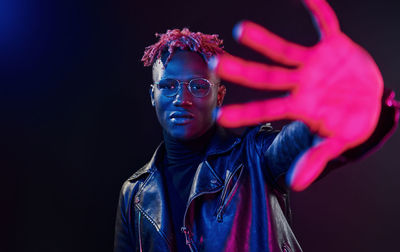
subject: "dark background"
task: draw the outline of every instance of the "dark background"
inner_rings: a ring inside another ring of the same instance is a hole
[[[39,1],[19,0],[0,3],[0,119],[2,151],[1,160],[1,190],[2,227],[6,229],[0,251],[112,251],[115,212],[120,187],[125,179],[148,160],[161,139],[161,133],[148,96],[148,88],[151,81],[151,69],[143,67],[140,61],[144,47],[156,42],[154,34],[170,28],[188,27],[194,31],[219,34],[225,41],[225,49],[231,53],[250,59],[267,61],[255,53],[235,43],[231,37],[231,29],[238,20],[249,19],[266,26],[274,32],[288,39],[304,45],[312,45],[318,39],[307,12],[298,0],[230,1],[110,1]],[[305,251],[395,251],[397,247],[400,205],[398,194],[400,190],[399,132],[396,132],[386,145],[374,154],[354,164],[349,164],[300,193],[293,193],[294,230]],[[343,31],[372,54],[382,72],[386,86],[400,93],[400,31],[399,7],[395,1],[341,1],[330,1],[340,20]],[[269,96],[228,84],[227,103],[257,99]]]

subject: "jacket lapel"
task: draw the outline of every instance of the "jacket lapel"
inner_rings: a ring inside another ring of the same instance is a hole
[[[188,202],[188,206],[192,200],[199,195],[206,193],[211,193],[219,191],[224,185],[224,180],[221,176],[212,166],[208,160],[210,157],[228,152],[242,140],[238,137],[235,137],[229,134],[221,127],[217,127],[217,130],[212,139],[206,152],[206,157],[205,161],[200,164],[194,177]]]
[[[205,193],[209,193],[217,191],[222,187],[223,183],[222,179],[216,174],[214,170],[209,164],[206,160],[205,162],[200,163],[193,180],[191,189],[188,201],[188,204],[196,197],[200,195]]]
[[[148,176],[140,187],[137,193],[134,201],[135,205],[157,230],[166,241],[169,247],[174,247],[175,241],[173,233],[173,228],[170,221],[171,219],[171,215],[167,203],[167,194],[164,186],[164,182],[161,173],[156,166],[161,155],[163,144],[160,144],[149,163],[141,169],[140,169],[131,177],[132,181],[144,175],[148,175]]]
[[[133,174],[128,180],[135,181],[143,176],[143,183],[140,187],[134,200],[135,205],[152,224],[166,241],[169,247],[174,247],[175,241],[172,224],[170,221],[172,218],[167,203],[167,196],[162,175],[157,166],[164,150],[164,144],[160,143],[149,163]],[[222,178],[217,174],[215,170],[206,159],[204,162],[200,163],[195,174],[192,185],[187,205],[188,208],[193,199],[200,195],[208,193],[214,193],[219,191],[223,188],[224,182]],[[207,158],[214,155],[218,155],[227,152],[240,142],[240,138],[230,136],[221,128],[218,129],[212,140],[206,153]]]

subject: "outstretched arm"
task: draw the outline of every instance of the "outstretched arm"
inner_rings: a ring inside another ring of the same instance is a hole
[[[234,31],[236,39],[243,44],[278,62],[295,67],[295,69],[269,66],[261,63],[251,62],[229,55],[223,55],[214,62],[214,70],[224,79],[252,88],[274,90],[286,90],[291,92],[285,97],[255,102],[239,105],[231,105],[221,108],[217,119],[220,124],[227,127],[235,127],[268,121],[284,119],[301,120],[315,133],[319,135],[319,141],[315,141],[306,151],[302,152],[290,169],[287,176],[287,183],[293,190],[302,190],[314,181],[322,172],[328,162],[346,151],[366,141],[373,133],[379,120],[383,90],[383,80],[380,72],[372,57],[362,48],[345,35],[340,29],[336,15],[325,0],[303,0],[315,20],[320,36],[320,41],[312,47],[306,47],[292,43],[281,38],[255,23],[245,21],[237,25]],[[392,106],[399,106],[393,98],[390,100]]]

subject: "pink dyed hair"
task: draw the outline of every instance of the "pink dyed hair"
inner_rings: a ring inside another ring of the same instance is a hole
[[[176,49],[187,50],[199,53],[207,62],[213,55],[220,54],[224,53],[223,46],[223,40],[219,39],[217,34],[210,35],[199,32],[196,33],[192,32],[187,28],[183,28],[182,30],[177,29],[169,30],[163,34],[156,33],[155,36],[159,37],[159,41],[156,43],[147,47],[141,60],[144,62],[144,66],[150,66],[159,58],[168,51],[169,55],[164,64],[165,65],[169,62],[173,55]]]

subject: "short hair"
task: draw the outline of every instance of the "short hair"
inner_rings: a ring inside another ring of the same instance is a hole
[[[219,39],[219,35],[215,34],[210,35],[199,32],[196,33],[192,32],[187,28],[183,28],[182,30],[176,29],[168,30],[163,34],[156,33],[155,36],[159,37],[159,41],[156,43],[147,47],[141,60],[144,62],[144,66],[150,66],[160,57],[164,58],[164,54],[168,53],[168,57],[164,60],[162,59],[164,65],[166,66],[172,57],[176,49],[192,51],[199,53],[203,58],[207,62],[211,57],[215,55],[224,53],[223,46],[223,40]]]

